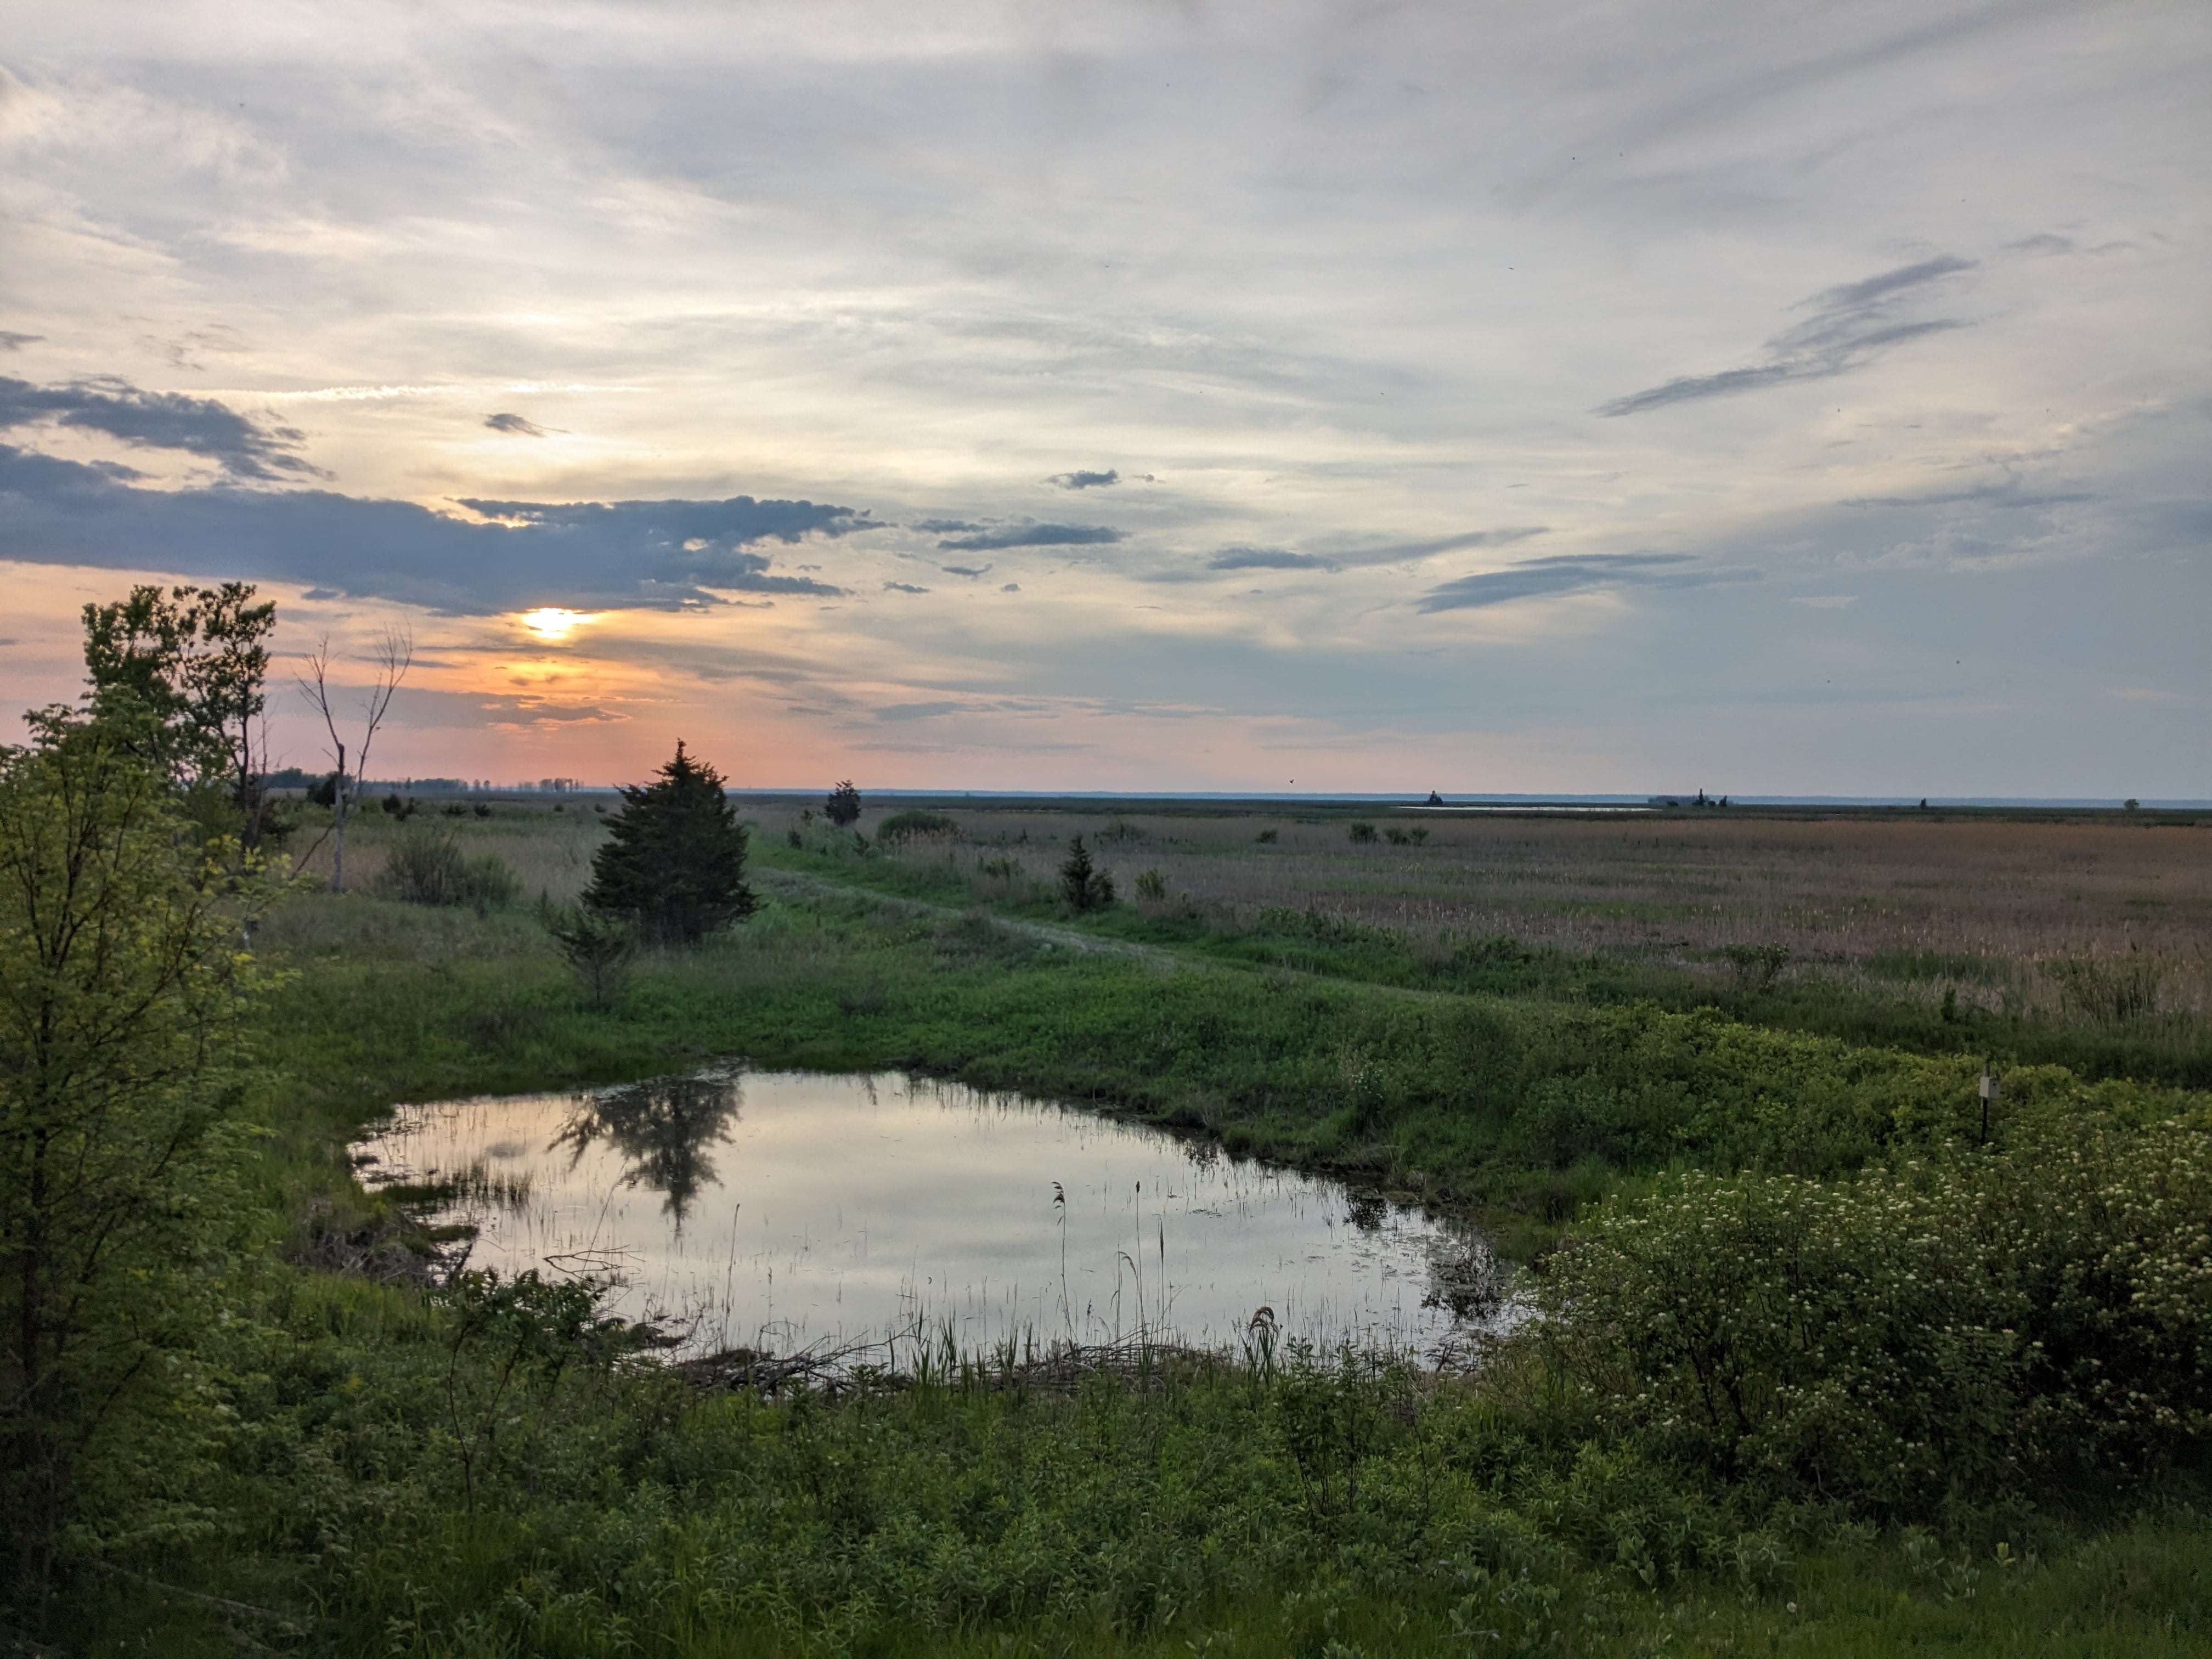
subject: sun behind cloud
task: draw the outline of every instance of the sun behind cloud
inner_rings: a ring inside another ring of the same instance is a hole
[[[565,642],[580,625],[596,619],[594,615],[556,607],[544,607],[520,613],[518,618],[523,627],[536,638],[551,643]]]

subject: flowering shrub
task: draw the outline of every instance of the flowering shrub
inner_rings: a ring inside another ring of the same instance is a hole
[[[2030,1127],[2006,1150],[1965,1149],[1826,1182],[1778,1174],[1683,1175],[1641,1201],[1608,1205],[1589,1236],[1549,1258],[1539,1292],[1551,1315],[1533,1334],[1602,1431],[1642,1438],[1668,1455],[1775,1490],[1863,1503],[1887,1513],[1926,1513],[1945,1501],[2148,1470],[2212,1431],[2212,1137],[2175,1121],[2133,1131],[2096,1118]]]

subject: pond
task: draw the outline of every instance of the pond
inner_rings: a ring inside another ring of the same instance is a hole
[[[444,1194],[434,1220],[475,1226],[469,1265],[511,1273],[532,1267],[611,1280],[611,1311],[674,1322],[695,1351],[740,1346],[772,1353],[844,1348],[905,1334],[982,1353],[1002,1341],[1115,1343],[1141,1334],[1205,1347],[1234,1346],[1259,1319],[1285,1340],[1352,1343],[1438,1358],[1504,1317],[1491,1254],[1478,1235],[1370,1192],[1224,1155],[1214,1147],[1073,1109],[908,1078],[719,1072],[599,1090],[406,1106],[356,1152],[367,1180],[429,1184]]]

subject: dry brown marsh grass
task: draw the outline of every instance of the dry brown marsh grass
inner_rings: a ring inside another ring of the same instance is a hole
[[[1013,852],[1034,875],[1048,875],[1069,836],[1079,832],[1127,889],[1140,872],[1157,869],[1171,908],[1182,900],[1239,922],[1271,906],[1307,908],[1411,934],[1419,950],[1451,938],[1508,936],[1530,944],[1638,955],[1726,975],[1735,972],[1726,954],[1770,946],[1787,952],[1792,969],[1998,1008],[2094,1020],[2100,997],[2120,1018],[2156,1012],[2200,1018],[2212,1012],[2206,957],[2212,937],[2212,825],[2086,819],[2036,822],[1986,817],[1636,817],[1401,815],[1430,830],[1425,845],[1352,842],[1342,817],[1046,811],[981,805],[949,809],[963,827],[969,861]],[[903,856],[942,860],[946,850],[933,846]],[[1366,814],[1387,829],[1393,815]]]

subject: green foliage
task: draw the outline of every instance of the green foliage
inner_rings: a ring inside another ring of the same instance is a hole
[[[1164,901],[1166,896],[1165,880],[1157,868],[1147,868],[1137,876],[1134,885],[1138,898],[1153,902]]]
[[[555,914],[548,921],[548,929],[564,960],[576,975],[591,1007],[602,1012],[612,1007],[622,992],[636,946],[635,935],[628,922],[580,906]]]
[[[916,808],[902,811],[884,819],[878,827],[876,840],[885,846],[907,840],[935,837],[955,839],[960,835],[960,825],[948,816],[926,809]]]
[[[1087,912],[1113,904],[1115,892],[1110,872],[1097,869],[1080,835],[1071,840],[1069,855],[1059,868],[1059,891],[1066,903],[1078,912]]]
[[[1595,1429],[1783,1498],[1843,1499],[1878,1515],[1933,1517],[1952,1505],[2106,1484],[2191,1455],[2212,1430],[2212,1277],[2203,1267],[2203,1230],[2212,1212],[2212,1139],[2178,1121],[2133,1131],[2095,1118],[2032,1128],[2015,1146],[1991,1152],[1948,1152],[1826,1183],[1779,1175],[1683,1175],[1645,1200],[1613,1205],[1542,1274],[1540,1343],[1589,1410]]]
[[[198,1325],[216,1316],[243,1212],[235,1177],[244,1132],[237,1114],[238,1019],[264,978],[237,945],[257,892],[223,877],[216,862],[235,848],[198,850],[161,774],[147,761],[149,721],[126,708],[88,723],[48,719],[38,748],[0,751],[0,1515],[6,1516],[15,1600],[36,1606],[65,1526],[84,1536],[162,1524],[163,1452],[186,1449],[208,1425],[193,1421],[191,1347]],[[118,1485],[137,1486],[121,1516],[94,1500]],[[138,1470],[129,1481],[114,1479],[118,1459]]]
[[[1255,837],[1255,843],[1267,845],[1275,844],[1279,839],[1279,832],[1276,829],[1269,828],[1258,832]]]
[[[268,656],[264,641],[275,624],[275,602],[252,603],[256,591],[252,584],[231,582],[213,589],[179,585],[165,597],[158,586],[137,586],[125,601],[84,606],[85,653],[93,713],[111,715],[131,708],[152,717],[146,749],[153,765],[177,782],[218,781],[240,798],[257,769],[252,724],[263,714]]]
[[[611,824],[609,838],[594,854],[592,879],[582,899],[586,908],[626,921],[648,936],[686,945],[753,914],[756,900],[744,880],[748,838],[724,792],[722,777],[713,766],[690,759],[680,741],[674,756],[652,786],[624,786],[625,809]]]
[[[863,811],[861,797],[850,779],[837,782],[825,799],[824,813],[831,823],[840,829],[848,828],[858,821]]]
[[[2067,1006],[2089,1020],[2108,1029],[2124,1028],[2145,1019],[2156,1012],[2159,994],[2165,975],[2165,964],[2156,957],[2132,951],[2125,955],[2048,960],[2041,964],[2045,974],[2057,984]]]
[[[1793,955],[1787,946],[1773,944],[1739,945],[1724,947],[1720,955],[1731,965],[1738,991],[1757,993],[1770,989]]]
[[[1377,840],[1376,829],[1372,823],[1364,821],[1355,821],[1350,825],[1347,832],[1349,840],[1355,844],[1371,844]]]
[[[392,846],[375,885],[386,896],[417,904],[473,907],[480,912],[513,902],[518,884],[505,861],[492,853],[470,858],[457,831],[449,827],[424,826],[404,831]]]

